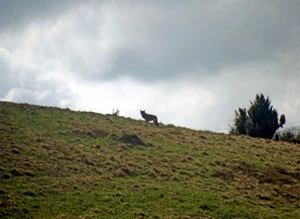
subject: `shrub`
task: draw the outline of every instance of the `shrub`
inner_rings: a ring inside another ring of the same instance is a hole
[[[300,127],[291,127],[289,128],[288,128],[282,131],[277,133],[278,137],[279,135],[279,140],[293,143],[297,143],[300,144]]]
[[[235,115],[234,124],[231,128],[230,133],[235,134],[245,134],[254,137],[269,138],[269,139],[273,137],[275,132],[279,127],[283,127],[286,121],[284,113],[280,118],[278,122],[278,114],[276,109],[274,109],[268,96],[266,99],[263,94],[257,95],[253,102],[250,101],[251,104],[248,110],[240,108],[236,111],[235,110]]]

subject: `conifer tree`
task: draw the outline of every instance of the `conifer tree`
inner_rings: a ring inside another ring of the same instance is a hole
[[[230,132],[234,134],[245,134],[254,137],[268,138],[272,138],[275,132],[279,127],[283,127],[286,121],[284,113],[280,118],[278,122],[278,114],[276,109],[274,109],[268,96],[267,98],[262,94],[257,94],[255,100],[250,102],[250,106],[248,110],[239,108],[235,113],[234,125]]]

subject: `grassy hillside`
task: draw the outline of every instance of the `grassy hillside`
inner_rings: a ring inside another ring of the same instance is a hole
[[[145,122],[127,118],[84,112],[76,112],[64,109],[0,102],[0,218],[7,218],[213,218],[300,218],[300,145],[268,140],[214,133],[206,131],[197,131],[166,124],[156,128],[152,123],[145,127]]]

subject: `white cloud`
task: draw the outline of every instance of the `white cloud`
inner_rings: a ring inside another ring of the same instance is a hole
[[[41,91],[35,91],[27,89],[17,88],[11,88],[3,99],[5,101],[17,100],[23,102],[22,100],[25,99],[34,99],[38,101],[42,101],[44,99],[49,95],[49,91],[45,90]]]
[[[74,108],[80,110],[94,111],[106,114],[111,113],[113,109],[120,109],[120,115],[133,118],[140,119],[140,110],[146,110],[147,112],[157,114],[161,122],[168,124],[173,124],[190,127],[207,129],[212,127],[205,127],[207,123],[211,122],[215,119],[216,115],[212,115],[204,118],[203,114],[207,113],[213,107],[217,107],[218,99],[212,91],[206,90],[200,87],[198,83],[191,83],[187,81],[177,81],[173,83],[159,82],[154,84],[142,83],[126,79],[121,79],[113,81],[100,83],[92,83],[86,84],[82,83],[74,84],[71,91],[76,94],[79,98]]]

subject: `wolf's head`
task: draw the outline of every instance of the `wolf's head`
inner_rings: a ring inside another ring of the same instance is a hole
[[[142,116],[145,115],[145,110],[140,110],[140,112]]]

